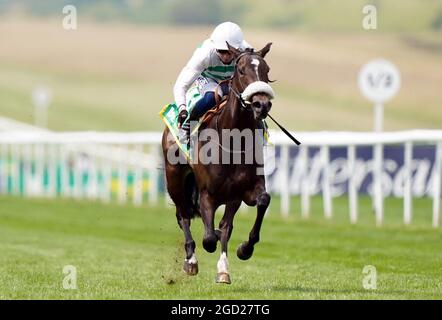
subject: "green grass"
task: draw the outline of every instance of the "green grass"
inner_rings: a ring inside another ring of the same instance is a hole
[[[129,131],[161,129],[163,124],[157,114],[161,107],[168,101],[167,94],[158,94],[158,84],[141,81],[135,81],[122,78],[114,79],[101,77],[86,76],[79,74],[50,73],[46,71],[36,70],[23,70],[9,66],[0,68],[3,72],[0,78],[0,115],[12,118],[29,123],[34,124],[34,109],[31,99],[31,93],[35,84],[43,79],[47,79],[45,83],[52,88],[54,95],[48,114],[48,124],[50,129],[60,131],[91,130],[106,130]],[[150,100],[148,109],[145,107]]]
[[[330,221],[323,220],[320,198],[312,198],[313,213],[309,221],[299,218],[298,199],[293,200],[294,207],[289,218],[284,219],[277,213],[279,206],[277,197],[272,203],[270,213],[264,222],[260,242],[255,249],[255,255],[248,261],[240,261],[235,254],[236,246],[246,238],[254,220],[254,210],[238,213],[230,245],[230,271],[233,281],[231,285],[214,284],[218,254],[207,254],[201,246],[203,228],[200,219],[193,221],[192,230],[197,244],[200,272],[196,277],[187,277],[181,270],[184,252],[182,247],[183,236],[176,224],[173,207],[161,205],[154,207],[135,207],[66,200],[27,199],[2,196],[0,202],[0,299],[268,299],[442,299],[442,252],[441,231],[430,227],[431,202],[426,198],[414,201],[414,220],[412,226],[404,227],[401,221],[401,200],[387,199],[386,225],[380,229],[374,226],[369,199],[363,197],[360,202],[361,223],[353,227],[348,222],[345,198],[334,199],[334,218]],[[62,288],[63,275],[62,270],[65,265],[74,265],[77,269],[77,290],[66,290]],[[377,270],[377,290],[365,290],[362,286],[364,265],[374,265]]]

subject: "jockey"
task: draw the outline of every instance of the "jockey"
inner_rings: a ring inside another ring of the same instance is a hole
[[[233,75],[235,66],[234,55],[228,50],[227,43],[237,49],[243,50],[247,48],[252,48],[243,38],[243,32],[237,24],[230,22],[225,22],[218,25],[211,34],[210,38],[204,41],[200,47],[195,50],[191,58],[180,73],[175,83],[173,91],[176,105],[179,106],[178,125],[180,129],[180,135],[183,142],[188,143],[190,132],[190,121],[198,120],[202,116],[209,110],[215,106],[216,102],[215,93],[221,98],[228,94],[228,87],[227,83],[218,88],[218,82],[229,78]],[[192,85],[196,86],[200,98],[195,104],[189,115],[186,106],[189,106],[191,101],[186,101],[186,94]]]

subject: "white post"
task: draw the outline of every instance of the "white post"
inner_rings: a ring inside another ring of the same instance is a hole
[[[413,146],[411,141],[405,143],[404,154],[404,195],[403,202],[404,210],[404,225],[410,225],[412,218],[412,192],[411,188],[412,182],[411,184],[412,179],[411,175],[412,159],[412,148]]]
[[[442,163],[442,142],[438,142],[436,149],[435,159],[433,173],[433,219],[432,223],[433,227],[438,227],[440,223],[440,201],[441,195]]]
[[[349,202],[350,222],[353,224],[357,223],[358,217],[358,194],[356,186],[355,166],[356,160],[356,147],[353,145],[349,145],[347,150],[348,164],[348,173],[349,177],[348,184]]]
[[[281,213],[283,217],[288,217],[290,208],[290,192],[289,187],[290,189],[289,182],[289,145],[282,145],[281,148],[280,169],[280,184],[281,206]]]
[[[374,107],[374,131],[377,132],[382,132],[383,130],[384,109],[384,108],[383,104],[379,103],[376,103]]]
[[[82,158],[83,156],[83,147],[81,144],[77,144],[79,145],[76,145],[75,155],[74,178],[74,194],[76,199],[81,199],[83,196],[83,173],[84,167],[83,162],[84,162]]]
[[[6,194],[7,194],[8,188],[8,159],[7,144],[1,144],[0,149],[0,180],[1,178],[0,184],[1,182],[0,189],[1,193]]]
[[[26,144],[22,146],[23,166],[23,184],[24,182],[23,191],[25,196],[28,197],[34,195],[33,185],[32,172],[31,146],[28,144]]]
[[[15,144],[11,145],[11,160],[10,165],[12,173],[11,175],[12,181],[12,193],[16,195],[20,194],[19,193],[19,174],[20,176],[19,167],[20,158],[19,155],[19,149],[18,151],[19,146]]]
[[[122,204],[126,203],[127,199],[127,168],[125,159],[127,147],[125,145],[121,145],[119,149],[120,151],[119,161],[118,178],[119,182],[118,186],[118,200],[120,204]]]
[[[308,218],[310,211],[310,186],[309,182],[308,161],[308,147],[301,144],[299,154],[301,165],[302,174],[301,183],[301,210],[303,218]]]
[[[332,216],[332,201],[331,192],[329,166],[329,146],[321,146],[321,157],[323,177],[322,182],[323,203],[324,209],[324,214],[325,218],[330,219]]]
[[[379,133],[383,131],[384,109],[383,103],[391,99],[396,94],[400,87],[400,74],[397,68],[390,62],[384,59],[376,59],[365,64],[360,71],[358,77],[358,83],[362,94],[371,101],[375,103],[374,108],[374,131]],[[382,192],[383,144],[377,144],[374,146],[373,177],[373,205],[376,215],[376,223],[379,227],[383,222],[383,196]]]
[[[376,225],[380,226],[383,222],[383,205],[382,182],[382,172],[383,150],[383,144],[376,144],[374,150],[374,157],[373,180],[374,205],[376,216]],[[379,133],[383,131],[384,107],[382,103],[376,103],[374,107],[374,131]]]
[[[173,202],[168,192],[167,187],[167,182],[164,176],[165,193],[164,196],[164,204],[167,208]],[[245,203],[242,203],[240,207],[240,212],[247,212],[247,208],[244,208]]]
[[[48,112],[47,110],[49,106],[52,99],[52,93],[50,89],[45,87],[36,87],[32,93],[32,98],[34,105],[34,113],[35,125],[42,127],[47,127],[47,116]]]
[[[93,144],[91,144],[88,149],[89,162],[88,173],[89,175],[88,180],[89,184],[88,189],[88,197],[91,199],[97,199],[99,186],[98,185],[97,163],[97,154],[96,156],[97,145]]]
[[[38,190],[36,190],[36,195],[41,196],[45,195],[44,184],[44,162],[45,164],[44,155],[44,145],[39,142],[37,142],[34,146],[33,150],[35,162],[35,173],[37,182],[37,186]]]
[[[60,145],[60,154],[61,176],[61,193],[62,197],[69,197],[70,195],[70,183],[69,162],[69,157],[68,146],[66,145]]]
[[[57,153],[58,145],[51,143],[52,144],[48,144],[48,155],[49,159],[48,161],[49,165],[48,167],[49,177],[48,196],[51,197],[56,197],[57,191]]]
[[[41,127],[46,128],[47,126],[47,107],[45,106],[36,106],[35,109],[35,116],[34,114],[35,120],[35,125]]]
[[[159,145],[155,145],[157,144],[151,146],[151,153],[154,159],[154,162],[152,167],[149,171],[149,179],[150,183],[149,194],[149,203],[154,205],[157,204],[158,196],[158,182],[159,174],[158,176],[159,160]]]
[[[142,169],[141,164],[135,164],[134,169],[133,190],[133,202],[135,206],[140,206],[142,203]],[[134,147],[134,151],[138,154],[140,155],[144,154],[143,151],[143,146],[138,144]]]
[[[100,145],[100,155],[99,153],[100,159],[100,164],[102,176],[102,184],[100,193],[102,201],[106,203],[109,203],[111,199],[111,195],[112,189],[111,191],[112,175],[112,154],[109,160],[104,156],[109,149],[111,153],[113,149],[112,145]]]
[[[383,144],[376,144],[374,147],[374,152],[373,175],[373,186],[374,204],[376,219],[376,225],[380,227],[383,223],[383,205],[382,182],[382,171],[383,149]]]

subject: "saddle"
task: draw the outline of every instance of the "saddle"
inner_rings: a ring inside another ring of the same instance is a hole
[[[227,101],[227,97],[225,95],[222,100],[217,103],[215,107],[206,112],[200,120],[201,124],[207,124],[216,114],[220,113],[222,109],[226,106]]]

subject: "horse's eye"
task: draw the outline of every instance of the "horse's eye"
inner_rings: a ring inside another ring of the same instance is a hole
[[[238,70],[240,74],[240,75],[244,75],[244,73],[243,69],[238,69]]]

